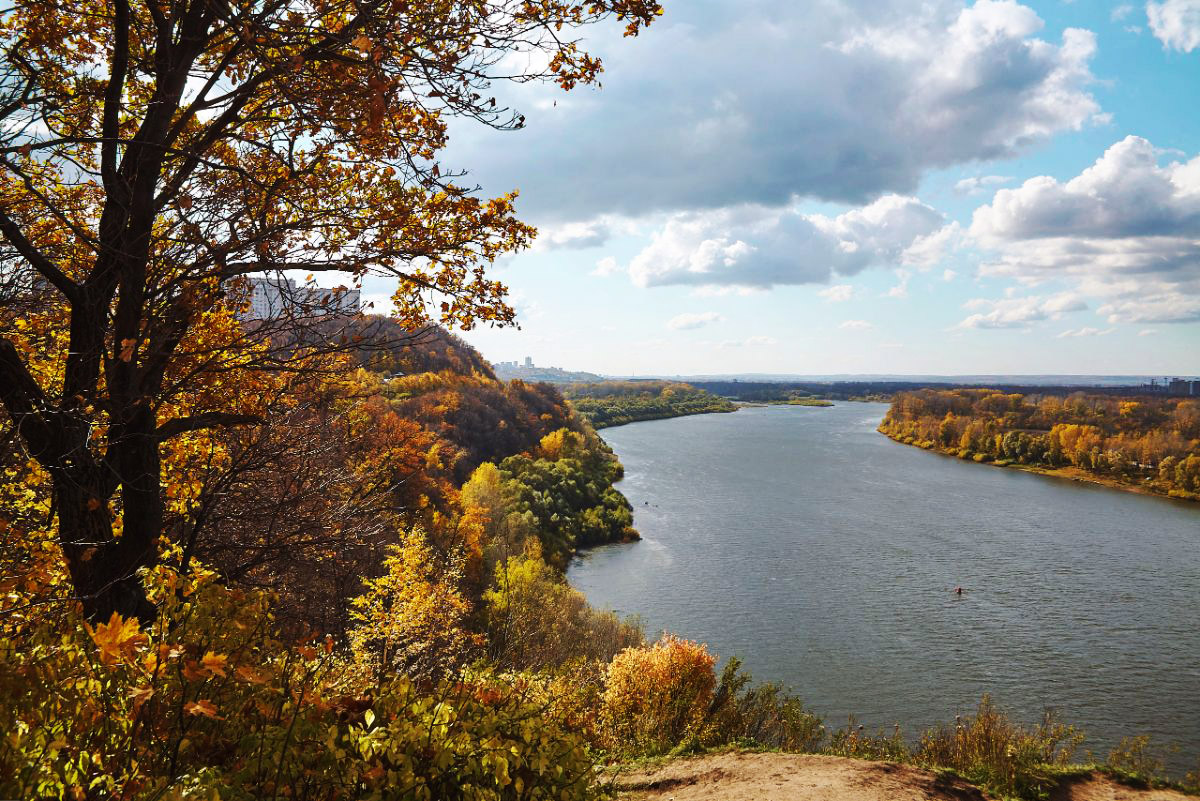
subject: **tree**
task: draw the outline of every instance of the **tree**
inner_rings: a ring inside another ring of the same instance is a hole
[[[259,372],[318,369],[308,357],[336,345],[315,322],[331,304],[302,289],[285,320],[237,326],[234,313],[246,302],[246,275],[303,273],[383,274],[399,279],[394,317],[411,329],[434,317],[459,327],[512,322],[504,286],[486,277],[484,264],[529,242],[535,231],[514,217],[515,193],[484,201],[454,181],[462,174],[442,170],[437,157],[447,138],[447,118],[460,115],[499,128],[519,128],[525,120],[487,94],[494,79],[551,80],[565,89],[595,81],[602,67],[570,33],[606,18],[621,19],[632,36],[661,12],[656,0],[438,0],[416,3],[405,0],[166,0],[92,0],[71,5],[36,0],[11,7],[0,20],[0,398],[28,456],[51,476],[59,542],[76,593],[90,616],[106,619],[111,612],[151,614],[136,571],[156,560],[164,513],[160,446],[181,434],[222,426],[254,425],[261,420],[240,381]],[[513,53],[530,54],[525,71],[511,72]],[[207,381],[221,391],[195,393]],[[45,326],[28,325],[34,311]]]

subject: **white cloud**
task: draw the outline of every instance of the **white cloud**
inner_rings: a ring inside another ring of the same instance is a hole
[[[988,175],[964,178],[955,183],[954,190],[957,194],[974,195],[981,194],[991,187],[1005,184],[1015,180],[1009,176]]]
[[[942,216],[916,199],[891,195],[835,217],[800,214],[790,210],[745,207],[672,215],[630,265],[632,281],[641,286],[680,284],[765,287],[769,286],[827,282],[832,275],[853,275],[870,266],[901,262],[905,252],[918,238],[942,229]]]
[[[1029,286],[1056,279],[1072,284],[1076,292],[1103,301],[1097,310],[1112,322],[1182,322],[1200,319],[1200,157],[1159,166],[1160,153],[1149,141],[1131,136],[1113,145],[1090,167],[1065,183],[1046,176],[1029,179],[1021,187],[999,190],[991,203],[976,210],[969,232],[973,242],[996,256],[979,267],[982,275],[1011,277]]]
[[[945,269],[943,272],[943,280],[947,282],[951,282],[957,277],[957,273],[951,269]]]
[[[1068,28],[1059,36],[1041,38],[1042,21],[1032,9],[1011,0],[846,1],[822,9],[789,0],[730,3],[726,0],[690,0],[676,5],[637,42],[618,42],[599,31],[588,35],[606,61],[603,93],[573,93],[570,114],[554,107],[534,108],[550,89],[534,85],[515,88],[506,98],[530,116],[526,131],[499,134],[463,125],[452,131],[450,160],[475,169],[472,175],[490,193],[521,186],[520,211],[534,220],[588,219],[606,213],[630,215],[754,204],[781,207],[802,196],[861,205],[886,192],[912,193],[929,170],[1012,157],[1059,132],[1083,128],[1102,110],[1090,93],[1096,39],[1090,31]]]
[[[964,242],[964,234],[958,222],[953,222],[929,234],[917,237],[911,245],[907,247],[901,256],[901,263],[922,270],[927,270],[941,264],[951,252],[960,249]]]
[[[700,328],[710,324],[722,320],[721,315],[716,312],[704,312],[700,313],[686,313],[675,316],[666,323],[667,327],[676,330],[688,330]]]
[[[1058,334],[1057,338],[1087,337],[1108,335],[1114,332],[1116,328],[1110,328],[1102,330],[1094,327],[1083,327],[1078,329],[1069,329]]]
[[[1047,298],[1038,296],[1012,297],[999,300],[973,299],[964,304],[965,308],[977,311],[961,321],[956,327],[967,329],[990,329],[1023,328],[1034,322],[1050,319],[1058,319],[1065,313],[1087,309],[1087,305],[1083,300],[1068,293],[1064,293]]]
[[[1146,12],[1151,33],[1163,43],[1164,47],[1188,53],[1200,47],[1200,0],[1165,0],[1158,2],[1149,1],[1146,5]]]
[[[843,302],[851,300],[854,296],[855,291],[853,286],[848,284],[839,284],[827,288],[816,293],[830,302]]]
[[[909,270],[902,269],[895,270],[899,283],[888,290],[887,297],[899,298],[903,299],[908,297],[908,285],[912,274]]]
[[[573,222],[541,227],[534,245],[540,249],[582,249],[602,246],[610,237],[612,232],[609,223],[601,218],[585,222]]]
[[[1173,292],[1143,295],[1134,299],[1116,299],[1099,307],[1096,312],[1106,316],[1110,323],[1183,323],[1200,321],[1200,297],[1185,297]]]
[[[1137,335],[1140,337],[1150,336],[1157,335],[1158,331],[1154,329],[1144,329],[1139,331]]]
[[[846,320],[839,325],[839,329],[854,330],[868,330],[874,328],[873,324],[864,320]]]
[[[591,270],[591,275],[605,277],[618,273],[624,272],[624,268],[612,257],[604,257],[596,262],[595,269]]]
[[[1122,4],[1115,7],[1110,14],[1110,19],[1115,22],[1123,20],[1134,11],[1134,6],[1130,4]]]

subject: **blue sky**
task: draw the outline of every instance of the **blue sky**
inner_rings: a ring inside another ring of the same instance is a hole
[[[660,21],[637,40],[623,40],[616,30],[588,32],[606,65],[603,89],[562,93],[545,86],[510,87],[504,99],[529,116],[525,131],[502,133],[456,124],[446,162],[467,169],[488,194],[520,188],[519,213],[542,231],[537,245],[494,269],[512,291],[523,329],[474,331],[466,337],[493,361],[532,357],[537,364],[613,374],[794,373],[954,373],[1200,374],[1200,0],[1145,2],[946,0],[673,0]]]

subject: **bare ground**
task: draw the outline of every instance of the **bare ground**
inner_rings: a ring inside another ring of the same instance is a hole
[[[664,765],[622,772],[616,776],[615,783],[621,801],[989,801],[990,797],[965,781],[904,765],[813,755],[733,752],[672,761]],[[1137,790],[1119,785],[1103,777],[1090,776],[1066,782],[1052,797],[1052,801],[1196,801],[1195,797],[1164,790]]]

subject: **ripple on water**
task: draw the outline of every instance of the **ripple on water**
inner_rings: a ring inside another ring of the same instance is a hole
[[[1200,507],[960,461],[892,442],[874,431],[885,405],[841,404],[825,409],[773,407],[639,424],[602,432],[627,467],[621,488],[631,500],[642,542],[598,549],[576,561],[568,576],[597,605],[644,616],[649,633],[665,629],[708,643],[720,655],[740,655],[756,678],[786,682],[835,724],[853,711],[870,727],[902,721],[911,731],[970,711],[984,691],[1029,722],[1051,707],[1089,732],[1089,746],[1101,753],[1127,733],[1145,733],[1182,747],[1174,767],[1189,766],[1200,745]],[[961,599],[950,592],[959,584],[968,590]]]

